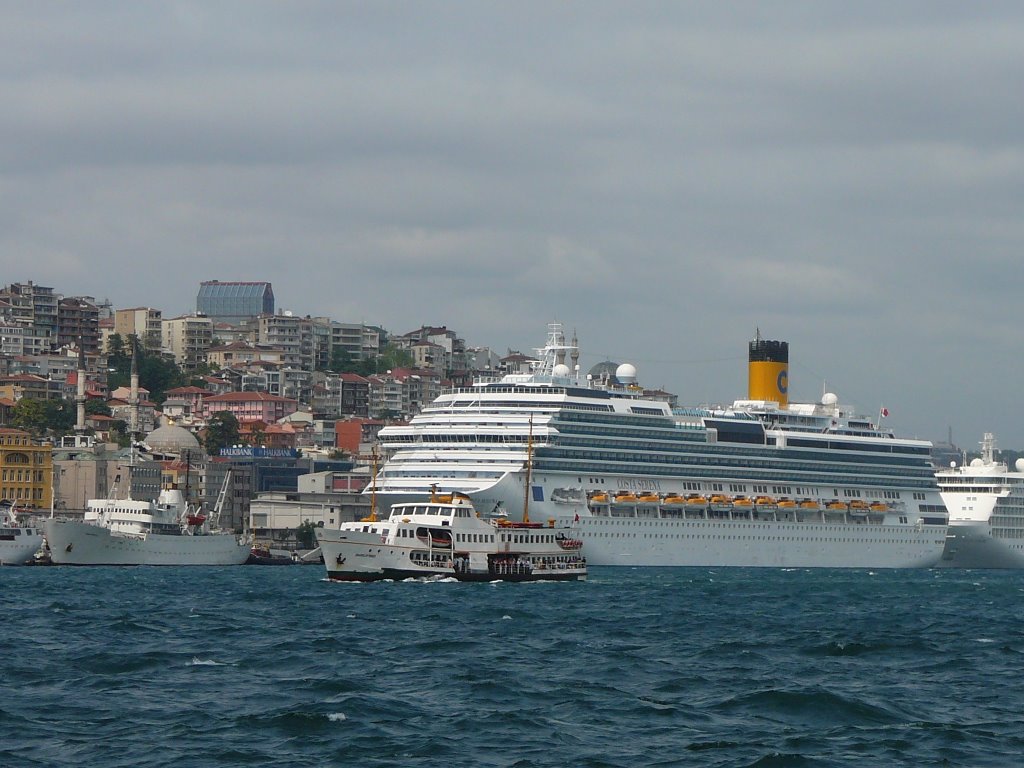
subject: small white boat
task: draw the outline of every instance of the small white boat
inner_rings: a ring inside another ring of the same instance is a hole
[[[32,561],[34,556],[43,547],[43,535],[40,529],[33,527],[21,525],[17,520],[14,504],[9,499],[0,500],[0,565],[25,565]]]

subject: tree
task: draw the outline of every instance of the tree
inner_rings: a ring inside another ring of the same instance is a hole
[[[331,372],[338,373],[345,373],[356,372],[359,361],[354,361],[351,354],[346,350],[340,347],[335,347],[332,351],[331,359],[328,367]]]
[[[128,431],[128,426],[126,421],[122,420],[116,420],[110,423],[110,433],[116,443],[122,448],[131,446],[131,437]]]
[[[208,422],[204,438],[204,447],[211,456],[219,455],[221,448],[227,447],[238,444],[240,440],[239,423],[236,417],[228,411],[218,411],[211,416]]]
[[[101,400],[96,398],[86,400],[85,405],[85,410],[87,415],[98,415],[111,416],[112,412],[109,406]]]
[[[392,344],[386,344],[380,351],[377,361],[377,368],[376,372],[398,368],[409,368],[414,366],[414,360],[412,354],[407,350],[402,349]]]
[[[266,441],[265,436],[266,424],[260,421],[251,423],[250,433],[248,438],[248,442],[253,448],[264,446]]]
[[[311,521],[307,520],[298,526],[295,532],[297,542],[300,548],[309,550],[315,548],[316,536],[316,527]]]
[[[146,349],[139,343],[136,335],[130,335],[128,345],[115,333],[108,342],[108,366],[109,370],[108,383],[111,389],[130,386],[132,346],[136,348],[136,362],[140,386],[148,390],[150,399],[159,404],[166,398],[166,390],[186,384],[187,379],[177,364],[173,361]]]
[[[14,406],[12,419],[14,426],[32,433],[38,436],[44,432],[46,427],[46,413],[43,401],[34,398],[22,397]]]
[[[108,358],[123,357],[125,353],[124,341],[120,334],[115,333],[110,336],[107,343]]]
[[[66,399],[52,399],[44,401],[44,409],[46,429],[53,433],[64,434],[71,430],[75,426],[77,406],[71,401]]]

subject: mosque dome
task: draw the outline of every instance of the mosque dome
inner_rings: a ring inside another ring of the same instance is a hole
[[[187,450],[198,450],[200,446],[196,437],[186,428],[171,424],[159,427],[148,434],[143,442],[153,451],[159,453],[170,453],[179,454]]]
[[[596,381],[606,381],[610,384],[617,385],[620,383],[616,377],[616,372],[619,366],[617,363],[610,361],[604,361],[593,366],[590,370],[588,376]]]

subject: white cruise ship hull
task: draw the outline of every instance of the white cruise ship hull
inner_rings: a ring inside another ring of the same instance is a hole
[[[250,547],[242,542],[233,534],[223,533],[200,535],[132,534],[116,533],[99,526],[81,522],[49,520],[43,525],[53,564],[62,565],[165,565],[169,566],[242,565],[250,555]]]
[[[0,539],[0,565],[8,566],[13,565],[24,565],[30,562],[43,545],[43,534],[30,534],[23,528],[20,533],[9,538]]]
[[[590,565],[645,566],[894,568],[928,568],[937,565],[941,559],[946,539],[946,526],[893,526],[889,525],[710,520],[626,519],[594,517],[582,517],[573,525],[583,542],[583,553]]]
[[[990,524],[986,521],[952,522],[949,527],[945,550],[939,565],[943,567],[982,569],[1017,569],[1024,568],[1024,539],[1007,540],[993,537]]]
[[[947,526],[885,525],[789,522],[592,517],[585,503],[560,503],[550,500],[552,494],[544,492],[541,500],[531,502],[528,511],[531,520],[544,522],[553,518],[557,525],[573,525],[584,542],[583,552],[590,565],[644,566],[899,568],[927,568],[940,564],[946,543]],[[494,486],[469,495],[477,508],[487,512],[499,508],[511,513],[522,512],[525,479],[520,473],[510,473]],[[573,478],[537,477],[537,481],[549,489],[564,486]]]

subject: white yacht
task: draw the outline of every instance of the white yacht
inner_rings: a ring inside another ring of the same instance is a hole
[[[554,324],[533,368],[446,392],[405,425],[388,426],[379,433],[387,461],[367,491],[393,504],[425,497],[433,484],[468,495],[483,514],[515,514],[527,492],[535,518],[576,524],[591,565],[656,565],[878,567],[929,567],[941,560],[948,520],[930,461],[931,442],[901,438],[858,415],[828,392],[817,403],[789,403],[788,343],[757,338],[749,344],[749,398],[721,407],[673,408],[664,393],[647,393],[638,385],[633,365],[612,365],[581,375],[576,342],[568,343],[560,325]],[[673,501],[691,494],[709,501],[686,508]],[[627,498],[615,504],[600,503],[622,492]],[[628,495],[649,497],[645,503],[629,503]]]
[[[457,494],[446,494],[415,502],[394,505],[387,520],[377,520],[374,514],[358,522],[343,523],[339,529],[318,528],[317,535],[328,578],[340,581],[358,581],[401,580],[409,578],[444,578],[462,581],[578,581],[586,580],[587,570],[581,542],[568,528],[555,529],[553,520],[546,524],[525,521],[513,522],[504,518],[484,520],[479,517],[468,497]]]
[[[9,499],[0,500],[0,565],[24,565],[32,561],[36,553],[40,551],[43,545],[43,538],[42,531],[35,527],[21,525],[16,517],[14,504]]]
[[[940,470],[936,474],[941,494],[949,514],[949,528],[946,548],[940,564],[944,566],[971,568],[1024,568],[1024,459],[1018,459],[1013,469],[995,458],[996,441],[993,433],[985,433],[981,445],[981,457]]]
[[[252,545],[232,533],[216,530],[216,520],[187,504],[182,490],[166,487],[153,502],[125,499],[95,499],[89,501],[83,521],[49,519],[44,522],[45,535],[52,561],[55,565],[241,565],[248,559]]]

